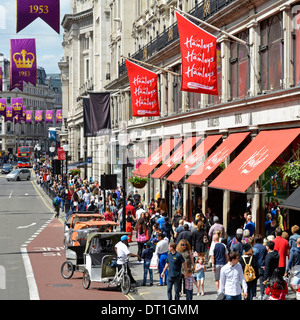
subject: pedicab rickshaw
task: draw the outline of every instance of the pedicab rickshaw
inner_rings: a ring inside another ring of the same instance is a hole
[[[86,212],[74,212],[67,214],[64,225],[65,227],[65,232],[66,230],[74,228],[75,223],[79,222],[80,221],[87,221],[98,218],[103,219],[104,219],[104,215],[98,213],[90,212],[84,211]]]
[[[101,221],[96,220],[96,221],[90,220],[92,221],[80,221],[75,224],[73,229],[69,229],[65,234],[65,238],[64,240],[66,261],[61,265],[61,273],[62,277],[66,279],[70,279],[73,275],[75,271],[83,272],[84,268],[84,261],[83,256],[85,249],[88,236],[90,233],[94,233],[100,230],[105,230],[105,228],[110,228],[119,225],[115,222],[107,221],[99,220]]]
[[[127,272],[127,264],[122,265],[122,268],[117,268],[117,262],[116,264],[117,256],[114,247],[121,239],[122,235],[129,235],[129,232],[96,232],[88,235],[84,255],[84,268],[82,282],[84,288],[89,289],[91,282],[95,282],[108,283],[108,285],[114,285],[121,288],[123,294],[128,294],[131,286],[130,278]]]

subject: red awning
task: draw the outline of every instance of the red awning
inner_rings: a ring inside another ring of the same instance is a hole
[[[194,151],[173,173],[166,179],[169,181],[178,182],[202,159],[205,155],[218,141],[222,136],[223,135],[215,135],[211,136],[208,136]]]
[[[155,152],[151,154],[151,155],[147,160],[132,173],[134,174],[145,177],[149,175],[154,168],[170,154],[170,153],[182,140],[181,138],[178,138],[174,139],[169,139],[165,140]]]
[[[185,154],[187,154],[192,148],[201,138],[202,137],[190,137],[184,141],[172,155],[172,156],[165,161],[155,172],[155,173],[151,175],[151,178],[155,178],[160,179],[166,175],[173,167],[173,166],[181,160]]]
[[[300,128],[295,129],[261,131],[257,136],[239,155],[209,186],[215,188],[229,190],[237,192],[245,192],[254,181],[269,167],[292,142],[300,133]]]
[[[209,156],[199,168],[192,173],[192,175],[184,182],[187,183],[201,185],[206,178],[231,154],[250,133],[251,132],[243,132],[241,133],[236,133],[230,134],[228,138]]]

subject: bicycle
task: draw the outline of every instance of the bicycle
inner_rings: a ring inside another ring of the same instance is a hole
[[[126,296],[129,292],[131,288],[131,282],[130,278],[128,274],[128,271],[127,260],[119,269],[115,259],[111,262],[110,266],[116,268],[116,272],[113,279],[108,281],[109,284],[115,285],[121,288],[121,292]],[[89,289],[92,280],[90,276],[90,274],[86,268],[83,273],[82,284],[85,289]],[[100,280],[96,280],[96,281],[103,282],[103,280],[98,279]]]
[[[131,286],[131,282],[130,278],[128,274],[128,270],[127,261],[125,263],[121,265],[121,269],[120,267],[118,271],[118,265],[116,265],[117,270],[113,280],[109,283],[115,285],[120,286],[121,290],[124,295],[126,295],[129,293]]]

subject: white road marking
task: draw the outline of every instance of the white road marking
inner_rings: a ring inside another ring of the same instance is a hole
[[[20,226],[16,229],[23,229],[31,227],[37,224],[38,223],[32,223],[31,225],[25,226]]]
[[[28,255],[26,247],[21,247],[21,251],[24,265],[25,267],[26,277],[28,282],[29,290],[30,300],[40,300],[37,286],[32,268],[32,267],[29,256]]]
[[[11,190],[9,197],[10,198],[12,198],[13,190]]]

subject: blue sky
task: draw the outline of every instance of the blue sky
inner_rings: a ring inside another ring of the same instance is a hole
[[[61,26],[60,36],[49,26],[45,22],[39,18],[37,19],[19,33],[16,33],[16,0],[0,0],[0,53],[3,53],[5,57],[9,58],[10,46],[10,39],[31,38],[35,38],[36,40],[37,57],[38,67],[44,67],[47,74],[54,73],[61,73],[58,67],[58,63],[63,56],[62,42],[63,30]],[[60,21],[62,21],[64,15],[70,13],[70,0],[61,0],[60,3]]]

